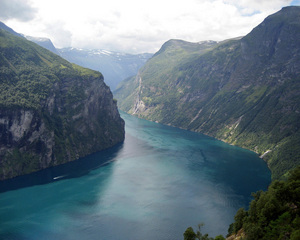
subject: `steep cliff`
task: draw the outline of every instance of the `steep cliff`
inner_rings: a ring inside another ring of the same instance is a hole
[[[124,140],[124,122],[120,117],[110,89],[105,85],[101,73],[80,67],[65,60],[45,49],[25,39],[13,35],[0,29],[0,180],[6,179],[77,159],[94,152],[108,148]]]
[[[143,118],[190,130],[204,133],[230,143],[250,149],[257,152],[268,162],[274,178],[279,178],[291,169],[300,164],[300,28],[300,7],[288,7],[268,17],[258,26],[245,37],[214,44],[200,52],[191,53],[187,43],[183,45],[175,41],[171,41],[163,45],[162,49],[141,69],[137,77],[124,81],[115,92],[115,96],[119,101],[121,109]],[[196,47],[191,42],[190,46]]]

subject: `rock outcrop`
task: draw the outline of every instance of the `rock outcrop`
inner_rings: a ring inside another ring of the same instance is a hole
[[[105,84],[101,73],[80,67],[65,60],[45,49],[31,42],[0,29],[0,158],[0,180],[10,178],[68,162],[98,151],[111,147],[116,144],[121,143],[124,139],[124,122],[120,117],[116,103],[109,88]]]

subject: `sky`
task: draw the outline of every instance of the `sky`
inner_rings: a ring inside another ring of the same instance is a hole
[[[135,54],[147,52],[152,53],[158,51],[162,44],[170,39],[180,39],[192,42],[211,40],[219,41],[227,39],[246,35],[269,15],[279,11],[282,7],[294,5],[300,6],[300,0],[150,0],[33,0],[0,0],[0,20],[17,32],[30,36],[50,38],[56,48],[71,47],[89,49],[102,49]]]

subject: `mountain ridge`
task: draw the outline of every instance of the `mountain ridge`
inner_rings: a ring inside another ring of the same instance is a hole
[[[299,94],[300,52],[300,7],[288,7],[268,17],[248,34],[244,37],[216,43],[212,47],[192,51],[188,47],[181,44],[181,48],[169,41],[155,54],[139,72],[135,78],[129,79],[120,84],[114,94],[119,101],[120,109],[145,119],[206,134],[232,144],[237,145],[255,151],[266,160],[272,172],[273,178],[280,178],[293,168],[299,164],[300,150],[297,146],[300,142],[299,122],[300,104]],[[189,46],[195,47],[193,43]]]
[[[33,42],[41,46],[58,55],[59,55],[59,53],[57,49],[55,47],[51,40],[48,38],[35,37],[24,35],[24,37],[28,40]]]
[[[101,73],[72,64],[53,53],[24,38],[16,36],[0,28],[0,152],[0,180],[11,178],[75,160],[87,155],[113,146],[124,141],[124,123],[119,114],[116,103],[110,90],[104,82]]]
[[[100,49],[91,49],[69,48],[63,48],[57,50],[62,57],[69,61],[84,67],[86,67],[103,73],[105,82],[109,85],[112,90],[116,89],[117,84],[126,78],[135,75],[138,71],[138,70],[152,55],[151,53],[133,54],[123,53],[111,51]]]
[[[96,71],[99,71],[103,74],[105,83],[113,90],[116,88],[117,84],[128,77],[135,75],[140,67],[154,54],[148,53],[133,54],[111,51],[106,50],[102,49],[84,49],[71,47],[63,48],[56,48],[52,42],[51,39],[42,37],[34,37],[21,34],[18,33],[4,24],[5,23],[0,22],[0,28],[8,31],[17,36],[22,37],[39,45],[62,57],[68,61],[74,63],[83,67],[89,68]]]

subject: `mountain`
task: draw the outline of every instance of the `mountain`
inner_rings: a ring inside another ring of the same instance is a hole
[[[2,22],[0,22],[0,29],[2,29],[9,32],[14,35],[20,37],[25,38],[30,41],[34,42],[39,45],[47,49],[56,54],[59,54],[57,50],[54,46],[51,40],[47,38],[43,38],[28,36],[21,34],[20,34],[16,32],[12,29],[6,25]]]
[[[88,49],[68,48],[56,49],[51,40],[47,38],[35,37],[24,35],[17,33],[12,29],[5,25],[4,23],[0,22],[0,29],[3,29],[17,36],[22,37],[39,45],[62,57],[68,61],[87,68],[97,71],[99,71],[103,74],[105,82],[113,91],[121,81],[131,76],[136,75],[140,67],[142,67],[146,62],[153,54],[149,53],[135,54],[130,54],[118,52],[114,52],[105,50],[97,49],[90,50]]]
[[[232,144],[255,151],[268,163],[274,179],[282,177],[290,170],[300,164],[300,16],[300,7],[287,7],[268,17],[245,37],[207,45],[191,43],[173,40],[167,42],[147,63],[136,76],[121,83],[114,92],[114,96],[119,100],[120,109],[142,118],[206,134]]]
[[[92,50],[72,48],[64,48],[62,49],[58,49],[59,55],[71,62],[79,65],[85,67],[101,72],[104,76],[104,80],[108,86],[109,85],[112,90],[114,90],[118,84],[120,82],[126,78],[137,74],[139,68],[145,64],[148,59],[153,55],[148,53],[140,54],[129,54],[96,49]]]
[[[172,96],[168,96],[167,89],[161,88],[168,83],[164,82],[170,74],[175,73],[176,67],[181,65],[182,63],[198,56],[214,48],[219,43],[212,41],[206,41],[198,43],[191,43],[181,40],[172,39],[165,43],[157,53],[148,61],[146,65],[141,68],[137,75],[126,79],[120,83],[114,93],[115,96],[120,100],[119,105],[120,108],[125,111],[132,114],[138,114],[139,117],[146,118],[149,120],[144,113],[156,106],[161,101],[167,100]],[[148,97],[148,95],[152,95],[152,93],[155,93],[155,97]],[[143,99],[140,99],[141,93],[143,94]],[[167,96],[164,100],[160,98]],[[158,119],[151,119],[154,121],[158,121]],[[148,94],[144,91],[150,92]]]
[[[10,178],[68,162],[98,151],[108,148],[124,140],[124,122],[120,117],[116,103],[109,88],[104,82],[101,73],[72,64],[55,54],[24,38],[16,36],[0,28],[0,180]]]
[[[24,37],[28,40],[33,42],[45,48],[54,53],[59,55],[59,53],[55,47],[50,39],[46,38],[36,37],[28,36],[24,35]]]
[[[22,35],[16,32],[12,29],[6,25],[2,22],[0,22],[0,29],[2,29],[9,32],[14,35],[16,36],[23,37]]]

